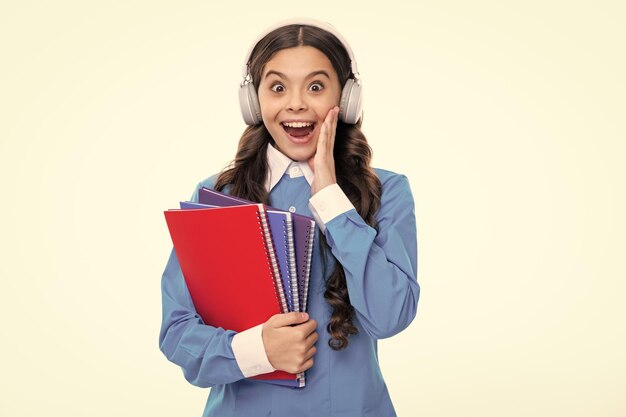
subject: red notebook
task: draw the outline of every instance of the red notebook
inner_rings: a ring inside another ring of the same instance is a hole
[[[264,206],[260,204],[233,207],[184,210],[169,210],[164,213],[178,260],[196,310],[206,324],[239,332],[263,323],[273,315],[287,311],[287,307],[281,296],[282,287]],[[296,386],[302,386],[304,381],[298,382],[299,376],[280,371],[256,376],[252,379],[276,379],[297,381]]]

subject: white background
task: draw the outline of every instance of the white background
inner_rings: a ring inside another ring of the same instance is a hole
[[[408,7],[398,0],[370,3],[350,1],[214,3],[206,1],[28,1],[0,4],[0,252],[2,340],[0,347],[0,414],[4,416],[200,416],[209,391],[188,385],[178,368],[161,355],[157,342],[161,316],[160,279],[171,244],[162,212],[188,198],[197,182],[224,167],[232,158],[244,126],[238,110],[237,91],[243,58],[252,41],[264,28],[285,17],[309,16],[330,22],[351,42],[365,86],[364,130],[374,150],[374,165],[408,175],[416,201],[419,245],[419,281],[423,289],[416,321],[400,335],[380,342],[380,362],[399,416],[485,417],[626,416],[625,235],[626,115],[625,8],[622,1],[458,1],[418,2]]]

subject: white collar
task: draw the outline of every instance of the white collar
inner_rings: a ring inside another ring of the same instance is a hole
[[[266,190],[270,192],[286,172],[288,174],[293,178],[304,175],[305,178],[310,186],[312,183],[315,175],[306,161],[294,161],[278,150],[270,143],[267,147],[267,152],[268,170],[265,183]],[[290,170],[294,169],[295,173]]]

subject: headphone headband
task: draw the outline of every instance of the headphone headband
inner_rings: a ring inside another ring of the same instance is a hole
[[[265,30],[257,37],[249,49],[244,62],[242,73],[242,77],[245,79],[249,75],[248,66],[252,53],[255,47],[261,39],[274,30],[285,26],[301,24],[302,25],[312,26],[326,31],[334,35],[341,43],[348,53],[351,63],[351,69],[355,78],[358,79],[359,77],[356,61],[351,48],[343,36],[329,23],[310,18],[291,18],[278,22]]]

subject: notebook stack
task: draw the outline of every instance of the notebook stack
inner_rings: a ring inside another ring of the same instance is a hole
[[[265,322],[273,315],[293,311],[306,312],[315,223],[311,218],[255,203],[202,187],[199,191],[199,203],[180,202],[181,209],[165,211],[165,217],[177,257],[196,310],[206,324],[240,332]],[[305,373],[293,374],[282,371],[255,376],[251,379],[292,387],[305,387]]]

